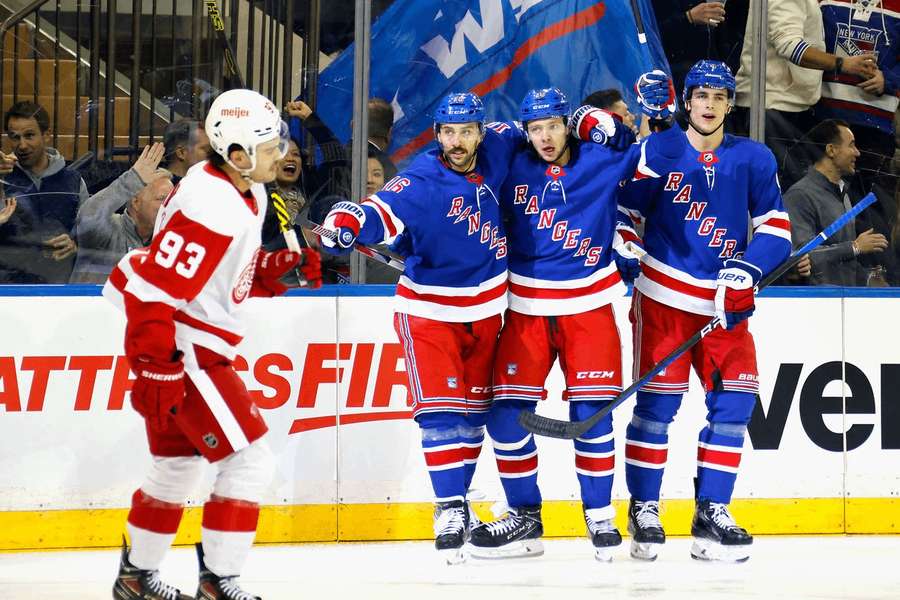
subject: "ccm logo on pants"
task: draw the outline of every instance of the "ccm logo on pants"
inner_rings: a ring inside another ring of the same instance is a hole
[[[612,378],[616,375],[614,371],[580,371],[576,373],[576,379],[605,379]]]

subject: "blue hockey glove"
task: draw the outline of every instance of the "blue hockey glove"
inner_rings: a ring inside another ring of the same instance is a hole
[[[677,110],[674,87],[671,79],[662,70],[655,70],[640,76],[635,86],[639,104],[643,113],[653,120],[665,120],[673,116]]]
[[[634,282],[641,273],[640,259],[645,253],[641,239],[632,231],[627,229],[618,229],[614,236],[613,241],[614,259],[618,270],[623,281],[632,286]]]

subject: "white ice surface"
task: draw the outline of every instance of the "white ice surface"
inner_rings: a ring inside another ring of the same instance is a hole
[[[900,536],[828,536],[824,537],[757,537],[749,563],[742,564],[709,564],[690,559],[688,538],[669,539],[656,563],[646,563],[629,559],[626,539],[611,564],[597,563],[587,539],[546,540],[544,557],[497,561],[469,560],[466,564],[450,567],[440,561],[430,542],[264,546],[254,548],[241,579],[244,588],[269,600],[313,598],[319,600],[332,598],[414,600],[520,600],[536,598],[573,599],[663,598],[667,600],[708,599],[900,599]],[[110,590],[118,563],[118,551],[0,553],[0,600],[94,600],[111,598]],[[168,555],[161,570],[164,579],[192,595],[196,585],[196,561],[190,548],[175,548]]]

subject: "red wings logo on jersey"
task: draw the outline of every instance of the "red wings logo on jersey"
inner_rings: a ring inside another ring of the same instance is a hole
[[[232,291],[232,300],[237,304],[242,303],[248,296],[252,287],[255,271],[255,267],[259,251],[258,249],[254,254],[249,263],[243,270],[239,276],[237,281]]]

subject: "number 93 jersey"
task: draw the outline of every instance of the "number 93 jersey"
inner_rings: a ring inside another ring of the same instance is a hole
[[[131,295],[127,302],[129,322],[136,317],[142,320],[149,315],[133,315],[132,311],[152,311],[158,309],[160,303],[174,310],[176,346],[183,348],[187,344],[198,344],[230,358],[235,357],[235,346],[242,340],[244,328],[239,315],[251,290],[257,256],[261,243],[261,229],[266,210],[267,198],[263,184],[253,184],[249,192],[241,193],[223,171],[204,161],[192,167],[163,203],[157,215],[153,238],[149,247],[132,251],[121,259],[104,287],[103,294],[124,311],[126,296]]]

